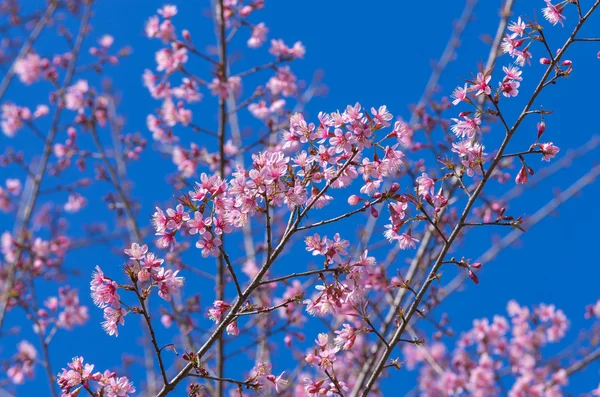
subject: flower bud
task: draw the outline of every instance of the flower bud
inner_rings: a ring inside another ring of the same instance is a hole
[[[528,176],[527,169],[528,168],[523,165],[520,170],[515,179],[515,183],[519,184],[523,184],[527,182],[528,180]]]
[[[390,192],[395,192],[399,190],[400,189],[400,185],[398,183],[394,182],[391,186],[390,188]]]
[[[540,138],[545,131],[546,127],[546,125],[544,121],[541,121],[537,123],[538,140]]]
[[[370,211],[371,215],[375,218],[378,218],[379,214],[375,207],[373,206],[370,207]]]
[[[552,61],[550,59],[541,57],[539,61],[540,61],[540,64],[547,65],[551,64]]]
[[[348,204],[352,205],[353,206],[359,204],[363,199],[356,195],[351,195],[348,199]]]
[[[476,274],[471,270],[468,271],[469,276],[474,283],[477,284],[479,283],[479,280]]]

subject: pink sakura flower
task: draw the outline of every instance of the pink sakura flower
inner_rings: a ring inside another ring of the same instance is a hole
[[[542,160],[545,161],[549,162],[550,160],[556,156],[556,154],[561,150],[556,146],[554,146],[552,142],[548,142],[550,143],[546,143],[540,144],[540,148],[542,152],[543,156]]]
[[[452,144],[452,151],[458,154],[461,158],[462,164],[466,167],[467,175],[472,176],[482,173],[481,166],[484,162],[487,155],[488,154],[483,152],[485,147],[480,144],[469,139],[466,139]]]
[[[307,396],[308,397],[321,397],[327,394],[327,388],[321,386],[326,381],[324,380],[318,382],[314,382],[309,378],[304,378],[304,387],[303,389]]]
[[[542,9],[543,16],[554,26],[559,23],[564,26],[563,20],[567,19],[563,14],[563,5],[556,6],[551,3],[551,0],[545,0],[546,7]]]
[[[531,64],[531,59],[533,55],[530,53],[528,48],[526,48],[521,51],[514,52],[517,57],[515,63],[521,66],[525,66],[525,63],[530,64]]]
[[[105,276],[99,266],[96,266],[96,271],[92,275],[92,279],[90,284],[92,293],[91,295],[96,306],[103,308],[109,305],[120,307],[120,297],[117,292],[118,284]]]
[[[288,66],[284,66],[277,69],[275,76],[271,77],[267,83],[266,86],[273,95],[276,96],[280,94],[286,97],[290,97],[295,95],[297,91],[296,76],[293,74]]]
[[[61,373],[58,374],[57,382],[59,386],[63,391],[63,395],[70,396],[70,393],[66,394],[73,388],[83,383],[87,383],[91,380],[98,380],[102,375],[98,373],[92,375],[94,365],[90,364],[83,364],[83,357],[74,357],[71,363],[68,364],[68,369],[63,368]]]
[[[176,106],[171,98],[166,98],[163,102],[160,113],[165,124],[172,127],[179,123],[185,126],[191,122],[192,118],[192,113],[189,109],[185,109],[183,102],[179,101]]]
[[[406,145],[410,145],[411,140],[414,133],[412,129],[409,124],[402,120],[395,122],[394,127],[392,133],[396,135],[397,138],[400,143]]]
[[[81,195],[77,193],[73,193],[69,195],[67,203],[64,204],[64,208],[65,212],[70,213],[75,213],[77,212],[87,204],[87,199]]]
[[[98,41],[98,42],[102,47],[107,48],[111,47],[114,42],[114,37],[110,35],[106,34],[105,33]]]
[[[524,43],[524,39],[518,39],[518,34],[510,34],[512,35],[506,34],[501,44],[501,48],[504,53],[508,53],[512,57],[516,56],[519,52],[518,48]]]
[[[282,378],[285,372],[284,370],[279,376],[275,377],[275,375],[271,374],[266,375],[265,377],[266,379],[274,384],[275,388],[278,393],[281,391],[280,389],[287,387],[288,381]]]
[[[13,362],[7,371],[7,375],[11,382],[15,384],[23,384],[25,380],[25,377],[33,377],[33,370],[37,356],[37,352],[33,345],[23,339],[17,346],[17,353],[13,358]]]
[[[373,107],[371,108],[371,112],[373,116],[376,123],[385,127],[391,126],[390,125],[389,121],[393,118],[392,114],[387,110],[387,105],[382,105],[384,106],[380,106],[377,110]]]
[[[503,95],[506,97],[513,97],[517,96],[519,92],[518,88],[521,84],[517,81],[507,81],[499,83],[499,85]]]
[[[340,348],[344,350],[348,350],[354,345],[356,338],[357,334],[357,330],[348,324],[343,324],[342,330],[336,330],[335,332],[337,336],[334,341],[336,345]]]
[[[125,254],[129,255],[131,260],[142,260],[147,252],[148,252],[148,247],[147,245],[143,245],[141,246],[137,243],[132,243],[131,248],[129,249],[125,249],[124,252]]]
[[[453,118],[451,119],[456,123],[451,126],[451,131],[458,137],[462,137],[466,136],[471,139],[476,133],[481,133],[480,126],[481,122],[481,118],[477,116],[471,119],[466,115],[461,116],[464,120]]]
[[[109,306],[104,308],[104,320],[105,320],[102,324],[103,329],[107,332],[109,336],[113,335],[118,336],[118,324],[124,325],[124,318],[127,313],[125,309],[119,307],[115,308]]]
[[[213,95],[218,95],[222,99],[227,99],[230,93],[235,96],[239,93],[241,86],[241,78],[237,76],[232,76],[227,79],[227,82],[224,82],[215,77],[208,86],[208,87]]]
[[[184,282],[184,278],[177,276],[179,270],[174,271],[170,270],[165,270],[164,268],[160,268],[158,272],[154,275],[154,279],[158,284],[159,291],[158,293],[160,297],[167,301],[171,301],[171,295],[177,292],[183,286]]]
[[[289,188],[286,192],[284,201],[288,206],[288,210],[293,211],[297,207],[305,204],[307,200],[308,196],[305,187],[297,180],[294,185],[294,186]]]
[[[49,109],[47,105],[37,105],[37,106],[33,114],[33,117],[36,119],[44,116],[48,114],[49,113]]]
[[[253,116],[261,120],[265,120],[271,117],[271,111],[270,109],[267,105],[265,101],[260,101],[257,103],[253,103],[248,106],[248,109]]]
[[[272,55],[279,57],[283,57],[288,56],[295,58],[302,58],[305,54],[305,49],[301,42],[296,42],[292,48],[287,47],[283,41],[284,40],[271,40],[271,47],[269,51]]]
[[[219,257],[220,253],[220,247],[222,243],[220,238],[214,237],[211,233],[207,231],[202,235],[202,239],[196,243],[196,247],[202,250],[202,256],[205,258],[209,256]]]
[[[195,211],[194,213],[194,217],[186,222],[187,227],[189,228],[188,232],[193,235],[194,234],[198,234],[203,235],[207,231],[207,227],[212,223],[212,219],[210,218],[203,219],[202,213]]]
[[[521,78],[522,71],[516,66],[508,66],[510,67],[503,66],[503,70],[506,76],[505,76],[504,80],[511,80],[522,81],[522,76]]]
[[[177,229],[177,230],[181,228],[185,222],[189,221],[190,217],[188,213],[185,210],[182,204],[178,204],[175,209],[170,208],[166,210],[168,220],[166,225],[167,229]]]
[[[178,11],[177,7],[174,5],[164,5],[162,9],[157,10],[157,13],[165,18],[171,18],[176,15],[177,15]]]
[[[181,64],[185,64],[188,60],[187,49],[186,47],[180,47],[176,49],[175,44],[173,44],[173,48],[164,48],[156,52],[155,56],[155,60],[157,64],[156,70],[159,72],[163,71],[166,73],[171,73],[175,71]]]
[[[24,84],[29,85],[39,80],[43,73],[44,69],[48,68],[50,62],[46,59],[42,59],[38,54],[33,53],[29,53],[23,57],[16,60],[14,66],[14,72]]]
[[[259,23],[252,28],[252,35],[247,43],[248,47],[253,48],[257,48],[261,46],[264,42],[269,29],[265,25],[264,23]]]
[[[306,310],[310,315],[317,316],[323,316],[326,314],[336,313],[339,309],[343,307],[343,304],[347,301],[350,291],[347,285],[337,282],[333,284],[327,285],[318,285],[314,288],[321,292],[313,299],[315,300],[307,299],[302,302],[306,305]]]
[[[161,266],[164,261],[164,260],[159,258],[153,253],[147,253],[144,258],[143,258],[141,263],[145,268],[150,269],[155,269]]]
[[[184,77],[180,86],[172,88],[172,93],[176,98],[180,98],[189,103],[197,102],[202,99],[202,94],[198,90],[198,85],[195,81],[188,78]]]
[[[89,90],[89,86],[87,80],[79,80],[73,85],[67,88],[66,93],[64,97],[65,101],[65,107],[70,110],[81,112],[83,112],[85,105],[85,95]]]
[[[1,106],[0,127],[5,135],[10,138],[14,137],[19,130],[22,129],[25,124],[24,122],[30,119],[31,115],[31,112],[28,108],[20,107],[10,103],[6,103]]]
[[[416,190],[419,195],[423,196],[427,194],[433,194],[434,184],[435,184],[434,180],[427,175],[427,173],[421,173],[423,174],[416,179],[417,185]]]
[[[160,231],[154,234],[158,236],[159,236],[157,240],[156,241],[157,246],[164,249],[168,249],[167,248],[171,251],[173,250],[176,244],[175,233],[177,232],[173,231],[168,232],[166,231]]]
[[[215,300],[213,304],[213,308],[209,308],[209,318],[216,323],[220,323],[222,315],[232,306],[221,300]]]
[[[152,16],[146,23],[145,28],[146,36],[150,38],[160,38],[166,44],[170,42],[175,40],[175,28],[170,19],[166,19],[161,24],[158,16]]]
[[[22,185],[20,181],[21,180],[10,178],[5,180],[7,191],[13,195],[14,196],[19,196],[22,190]]]
[[[488,95],[492,94],[491,93],[491,88],[489,84],[488,84],[491,79],[491,75],[484,75],[483,73],[479,72],[476,77],[476,79],[475,84],[471,87],[478,90],[476,94],[477,95],[483,94]]]
[[[163,313],[160,319],[160,320],[163,326],[168,329],[169,328],[172,326],[174,318],[170,315],[165,313],[164,315]]]
[[[59,295],[60,299],[58,303],[61,308],[64,308],[59,314],[57,322],[57,326],[68,330],[72,329],[75,326],[79,326],[85,324],[89,318],[88,311],[88,307],[80,305],[78,291],[75,289],[71,289],[68,287],[61,287],[59,290]]]
[[[525,32],[526,27],[528,26],[522,20],[519,16],[517,22],[513,22],[508,26],[508,30],[512,32],[520,37],[522,37]]]
[[[416,248],[416,243],[420,241],[419,240],[414,238],[409,234],[411,233],[405,233],[398,235],[395,239],[397,240],[399,244],[399,248],[403,250],[410,248]]]
[[[453,105],[457,105],[459,103],[463,101],[467,101],[468,99],[468,91],[467,84],[465,84],[464,87],[456,87],[451,96],[455,99],[452,101]]]
[[[131,383],[127,377],[110,377],[108,385],[104,388],[107,397],[127,397],[131,394],[136,392],[132,382]]]
[[[164,231],[166,230],[167,224],[167,218],[164,213],[159,207],[154,207],[156,208],[156,210],[153,214],[152,219],[152,223],[154,228],[157,232]]]

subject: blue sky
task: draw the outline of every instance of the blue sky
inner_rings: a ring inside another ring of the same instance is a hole
[[[315,70],[323,70],[327,95],[314,98],[306,107],[307,118],[315,119],[318,111],[332,111],[360,101],[365,107],[387,105],[394,115],[410,118],[409,105],[419,99],[431,72],[431,63],[441,54],[452,31],[452,22],[461,15],[462,1],[416,2],[382,1],[376,3],[305,0],[301,2],[267,1],[266,8],[257,15],[255,21],[263,20],[270,29],[269,38],[283,38],[290,43],[300,39],[307,48],[306,58],[291,66],[300,79],[310,80]],[[565,311],[572,322],[567,340],[576,338],[580,329],[589,327],[591,322],[583,319],[584,306],[599,298],[597,284],[600,263],[594,251],[599,235],[596,226],[600,220],[596,207],[600,186],[593,183],[521,237],[519,243],[505,250],[492,263],[486,263],[478,286],[468,285],[464,292],[453,295],[441,309],[451,313],[454,330],[465,330],[473,319],[503,313],[507,301],[514,298],[522,304],[553,303]],[[151,139],[145,124],[145,116],[161,105],[148,95],[140,80],[144,68],[154,68],[154,52],[160,48],[158,41],[151,41],[143,36],[144,22],[165,2],[152,0],[98,1],[88,44],[105,33],[115,36],[115,46],[131,45],[134,53],[117,67],[107,70],[115,87],[123,96],[119,111],[126,119],[126,132],[139,132]],[[540,96],[538,103],[557,112],[548,117],[545,138],[562,148],[559,158],[570,149],[578,148],[598,132],[597,121],[600,62],[596,57],[600,47],[592,42],[573,45],[568,56],[574,63],[574,74]],[[75,355],[82,355],[100,368],[116,368],[121,361],[119,357],[140,335],[138,327],[125,327],[118,339],[108,337],[100,328],[101,311],[93,306],[88,296],[88,276],[96,264],[117,276],[124,258],[103,246],[78,251],[69,256],[66,266],[84,275],[75,283],[90,311],[91,319],[84,331],[58,333],[51,349],[53,371],[57,371]],[[448,94],[487,59],[488,46],[481,41],[481,35],[495,35],[500,0],[479,1],[472,21],[465,32],[455,61],[449,65],[441,79],[442,94]],[[170,159],[158,159],[155,152],[147,151],[128,171],[134,183],[132,196],[141,204],[140,221],[148,222],[154,203],[174,203],[174,193],[160,176],[173,169]],[[517,198],[511,207],[513,215],[529,215],[551,200],[557,190],[565,189],[594,165],[600,152],[595,150],[554,175],[539,186],[528,186],[524,197]],[[179,1],[179,14],[175,19],[176,28],[189,28],[197,43],[214,43],[213,30],[206,1]],[[504,108],[513,121],[544,70],[535,60],[544,50],[533,46],[534,63],[525,69],[521,95]],[[89,204],[81,213],[69,218],[70,230],[78,230],[86,222],[96,221],[103,204],[101,198],[107,191],[105,186],[89,189]],[[15,81],[6,97],[18,104],[31,106],[44,100],[31,101],[37,95],[47,95],[47,86],[43,84],[28,88]],[[493,241],[492,233],[507,233],[503,230],[471,233],[459,254],[475,258],[485,251]],[[236,71],[244,70],[256,60],[265,59],[266,48],[247,53],[240,38],[233,52],[243,57],[231,67]],[[511,147],[515,151],[526,150],[535,138],[535,119],[524,123]],[[572,379],[574,392],[583,392],[597,386],[598,365]],[[566,27],[548,28],[547,37],[556,49],[564,41],[575,18],[575,13],[569,12]],[[194,112],[195,122],[214,126],[216,112],[209,99]],[[543,1],[518,1],[514,14],[540,18]],[[47,390],[42,368],[38,366],[35,381],[18,389],[18,395],[30,395],[35,390]],[[41,149],[28,144],[26,132],[11,141],[2,136],[0,146],[11,145],[31,154]],[[47,56],[56,46],[55,37],[42,37],[35,50]],[[581,35],[595,38],[600,35],[600,16],[596,15]],[[13,227],[10,215],[0,214],[0,231],[9,230]],[[2,357],[12,354],[11,342],[18,339],[7,338],[0,349]],[[212,291],[198,284],[203,293],[202,305],[212,302]],[[14,175],[14,169],[0,168],[0,180]],[[351,230],[364,221],[358,218],[345,224]],[[410,384],[413,374],[401,374],[397,379]],[[45,282],[41,288],[49,293],[59,287]],[[502,131],[494,126],[489,142],[493,142]],[[498,196],[514,185],[509,183],[493,192]],[[536,159],[530,162],[537,170],[548,165]],[[22,337],[31,336],[31,330],[22,322]],[[132,373],[138,382],[143,376],[138,366]],[[498,60],[499,65],[509,64],[510,60],[506,55]],[[283,357],[280,366],[293,365],[289,358]],[[211,271],[215,265],[209,261],[200,265]],[[20,314],[12,313],[9,322],[15,324]],[[255,122],[247,121],[248,128],[259,128]],[[99,83],[97,76],[87,75],[91,82]],[[169,340],[171,334],[161,331],[161,337]],[[186,291],[193,292],[194,285],[187,284]],[[301,254],[307,263],[312,259],[306,254]],[[283,259],[292,265],[294,261],[288,256]],[[591,0],[582,0],[585,9]],[[132,326],[137,319],[127,318]]]

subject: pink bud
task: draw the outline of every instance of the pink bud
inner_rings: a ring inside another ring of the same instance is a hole
[[[398,183],[394,182],[391,186],[390,188],[390,192],[395,192],[399,190],[400,189],[400,185]]]
[[[515,183],[519,184],[523,184],[527,182],[528,181],[528,177],[527,168],[523,165],[516,177],[515,179]]]
[[[378,218],[379,214],[377,210],[376,211],[375,207],[371,206],[370,209],[371,214],[374,218]]]
[[[351,195],[348,199],[348,204],[352,205],[353,206],[359,204],[363,199],[356,195]]]
[[[479,280],[476,274],[471,270],[468,271],[469,276],[474,283],[477,284],[479,283]]]
[[[562,65],[565,66],[572,66],[572,61],[570,60],[566,60],[562,62]]]
[[[373,196],[373,198],[377,199],[380,198],[381,198],[382,194],[380,192],[376,192]]]
[[[547,65],[551,64],[551,60],[547,58],[540,58],[540,64]]]
[[[481,268],[482,264],[478,262],[474,262],[476,263],[471,264],[471,267],[477,269]]]
[[[538,139],[540,138],[545,131],[546,127],[546,126],[545,122],[541,121],[537,123]]]
[[[191,41],[191,35],[189,31],[187,30],[183,30],[182,33],[183,38],[187,41]]]
[[[165,328],[170,328],[173,322],[173,318],[169,315],[167,314],[163,314],[161,317],[161,322]]]

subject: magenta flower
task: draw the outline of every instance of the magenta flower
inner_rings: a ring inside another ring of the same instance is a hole
[[[545,0],[546,7],[542,9],[543,16],[553,25],[559,23],[564,26],[563,20],[567,19],[563,14],[563,6],[556,6],[551,3],[551,0]]]
[[[455,99],[452,101],[453,105],[456,105],[461,102],[464,101],[468,100],[468,95],[467,97],[468,91],[467,84],[465,84],[464,87],[456,87],[451,96]]]
[[[131,260],[142,260],[147,252],[148,252],[148,247],[147,245],[143,245],[141,246],[137,243],[132,243],[131,248],[129,249],[125,249],[124,252],[125,254],[129,255]]]
[[[561,150],[556,146],[554,146],[552,142],[548,142],[550,143],[546,143],[540,144],[540,148],[542,152],[543,156],[542,160],[545,161],[549,162],[550,160],[556,156],[556,154]]]
[[[219,257],[220,251],[219,247],[220,247],[222,243],[220,238],[214,237],[211,233],[207,231],[202,235],[202,239],[196,243],[196,247],[202,250],[202,256],[205,258],[209,256]]]
[[[171,301],[171,295],[178,292],[184,283],[184,278],[177,276],[179,270],[174,271],[170,270],[165,270],[164,268],[160,268],[158,272],[153,276],[154,280],[158,283],[159,292],[158,293],[160,297],[167,301]]]

